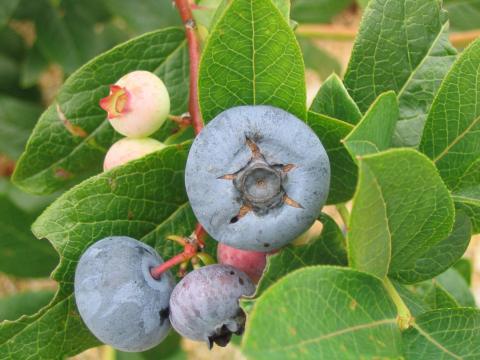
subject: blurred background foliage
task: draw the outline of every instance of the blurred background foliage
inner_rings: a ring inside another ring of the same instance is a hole
[[[55,290],[55,284],[47,279],[59,259],[48,241],[35,239],[30,230],[30,225],[40,212],[59,195],[35,196],[21,192],[10,183],[9,177],[40,114],[53,100],[58,89],[68,76],[90,59],[116,45],[140,34],[159,28],[181,25],[177,11],[169,0],[0,0],[0,321],[14,319],[23,314],[33,314],[50,300]],[[291,25],[295,30],[304,55],[310,101],[322,82],[333,72],[342,75],[345,71],[362,12],[369,0],[291,0]],[[480,0],[444,0],[444,7],[449,11],[453,42],[460,50],[480,33]],[[194,11],[201,37],[205,40],[210,24],[214,23],[216,9],[230,0],[196,0]],[[456,270],[437,280],[445,288],[459,284],[455,277],[463,276],[465,284],[476,283],[471,279],[472,263],[468,260],[457,263]],[[124,359],[139,359],[158,358],[161,354],[154,351],[144,355],[118,354],[106,349],[92,351],[77,358],[97,357]],[[233,350],[220,349],[206,356],[233,359],[242,357]],[[199,359],[203,356],[196,347],[186,342],[184,347],[192,358]],[[433,284],[418,285],[418,291],[425,296],[430,296]],[[469,249],[470,257],[474,257],[476,251]],[[171,342],[178,343],[179,338],[171,338]],[[472,241],[472,249],[479,242]]]

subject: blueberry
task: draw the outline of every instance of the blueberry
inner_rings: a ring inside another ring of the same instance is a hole
[[[74,282],[76,303],[80,314],[85,323],[92,333],[101,341],[115,348],[125,351],[143,351],[158,345],[166,336],[170,328],[169,315],[169,298],[174,286],[174,280],[170,273],[164,273],[159,280],[155,280],[150,274],[150,268],[154,267],[163,262],[154,249],[132,238],[121,236],[109,237],[95,243],[87,249],[80,259],[76,269]]]
[[[316,219],[327,198],[330,178],[330,169],[328,157],[319,139],[307,125],[288,112],[269,106],[242,106],[229,109],[220,114],[205,127],[193,143],[187,161],[185,179],[187,193],[193,210],[198,220],[212,237],[218,241],[239,249],[269,252],[290,242],[307,230]]]
[[[139,138],[146,137],[154,133],[165,121],[170,111],[170,100],[168,91],[162,80],[152,73],[147,71],[134,71],[125,75],[110,87],[110,94],[106,97],[100,100],[100,106],[107,112],[110,123],[117,132],[125,136]]]
[[[152,152],[157,151],[165,147],[164,144],[154,139],[148,138],[139,139],[131,138],[123,138],[112,145],[105,156],[104,163],[104,172],[118,166],[122,165],[128,162],[142,157]]]
[[[255,287],[247,275],[231,266],[216,264],[203,267],[187,274],[176,286],[170,298],[170,320],[175,330],[183,336],[195,341],[205,341],[211,349],[214,343],[220,346],[226,346],[230,340],[232,333],[239,334],[243,333],[246,317],[243,311],[239,306],[239,297],[253,295]]]
[[[219,263],[232,266],[246,273],[251,278],[254,283],[258,283],[258,282],[262,275],[266,265],[266,257],[268,253],[262,252],[243,250],[234,248],[224,244],[220,243],[217,248],[217,258]]]

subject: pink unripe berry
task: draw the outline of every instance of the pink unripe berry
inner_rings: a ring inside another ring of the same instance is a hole
[[[217,249],[217,259],[220,264],[229,265],[234,267],[244,272],[251,278],[254,283],[258,283],[258,282],[262,275],[266,265],[266,257],[268,253],[252,251],[242,250],[231,247],[219,242]]]
[[[159,129],[166,119],[170,111],[170,100],[168,92],[162,80],[152,73],[147,71],[134,71],[127,74],[118,80],[116,84],[110,87],[110,95],[100,100],[100,105],[108,114],[108,119],[115,130],[124,136],[136,138],[146,137],[152,134]]]
[[[104,161],[104,171],[107,171],[117,166],[123,165],[128,162],[142,157],[148,154],[166,147],[164,144],[156,140],[149,138],[140,139],[128,138],[123,138],[111,146],[106,155]]]

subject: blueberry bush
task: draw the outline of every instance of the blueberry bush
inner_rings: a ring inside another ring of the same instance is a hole
[[[3,0],[0,9],[0,272],[19,278],[41,278],[49,275],[58,285],[57,291],[31,291],[0,298],[0,359],[61,359],[102,344],[95,328],[105,331],[104,341],[122,350],[152,349],[138,354],[112,353],[115,359],[186,359],[178,333],[197,341],[226,346],[232,337],[247,359],[480,359],[480,312],[470,291],[471,265],[463,256],[473,235],[480,233],[480,38],[480,5],[479,1],[435,0],[195,0],[140,0]],[[128,139],[120,160],[113,144],[126,144],[112,126],[111,114],[132,111],[128,121],[148,121],[152,102],[162,107],[144,139]],[[160,81],[167,91],[151,91],[135,105],[145,116],[134,117],[129,89],[112,88],[123,76],[139,71]],[[358,33],[326,31],[325,24],[346,10],[363,13]],[[346,69],[330,51],[315,44],[315,37],[355,41]],[[136,239],[146,244],[123,251],[118,241],[104,258],[96,257],[99,240],[118,237]],[[44,71],[59,70],[62,84],[53,100],[43,98]],[[254,285],[243,271],[229,267],[241,258],[234,249],[269,253],[245,260],[254,271]],[[306,72],[314,72],[323,84],[307,107]],[[266,175],[249,188],[247,170],[272,176],[273,189]],[[229,263],[216,255],[219,242],[232,247]],[[320,211],[324,203],[338,208],[342,222]],[[210,219],[216,216],[230,220],[215,239],[219,225]],[[274,190],[276,200],[254,201],[248,196],[268,196]],[[76,267],[84,253],[94,265]],[[122,309],[129,322],[120,321],[114,308]],[[308,230],[315,218],[322,231]],[[259,244],[260,237],[282,247]],[[132,343],[109,343],[109,336]],[[221,118],[228,118],[229,125],[216,126]],[[168,280],[168,290],[154,290]],[[173,326],[165,340],[169,317]],[[103,165],[107,151],[112,165]],[[104,98],[114,101],[106,107],[101,105]],[[92,297],[100,290],[102,302]],[[144,261],[156,259],[149,268]]]

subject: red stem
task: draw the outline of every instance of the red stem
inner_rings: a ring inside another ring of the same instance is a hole
[[[159,279],[164,272],[168,270],[174,266],[182,263],[190,259],[196,255],[197,250],[197,246],[190,244],[186,244],[183,252],[171,258],[157,267],[151,269],[151,274],[154,279]]]
[[[196,135],[203,129],[203,122],[199,106],[198,89],[198,76],[200,56],[200,48],[198,38],[195,30],[196,26],[193,17],[190,5],[189,0],[175,0],[175,3],[185,27],[187,41],[189,50],[190,68],[190,81],[189,110],[192,120],[192,124]]]
[[[0,177],[9,177],[13,174],[15,167],[15,162],[7,157],[7,156],[0,154]]]

